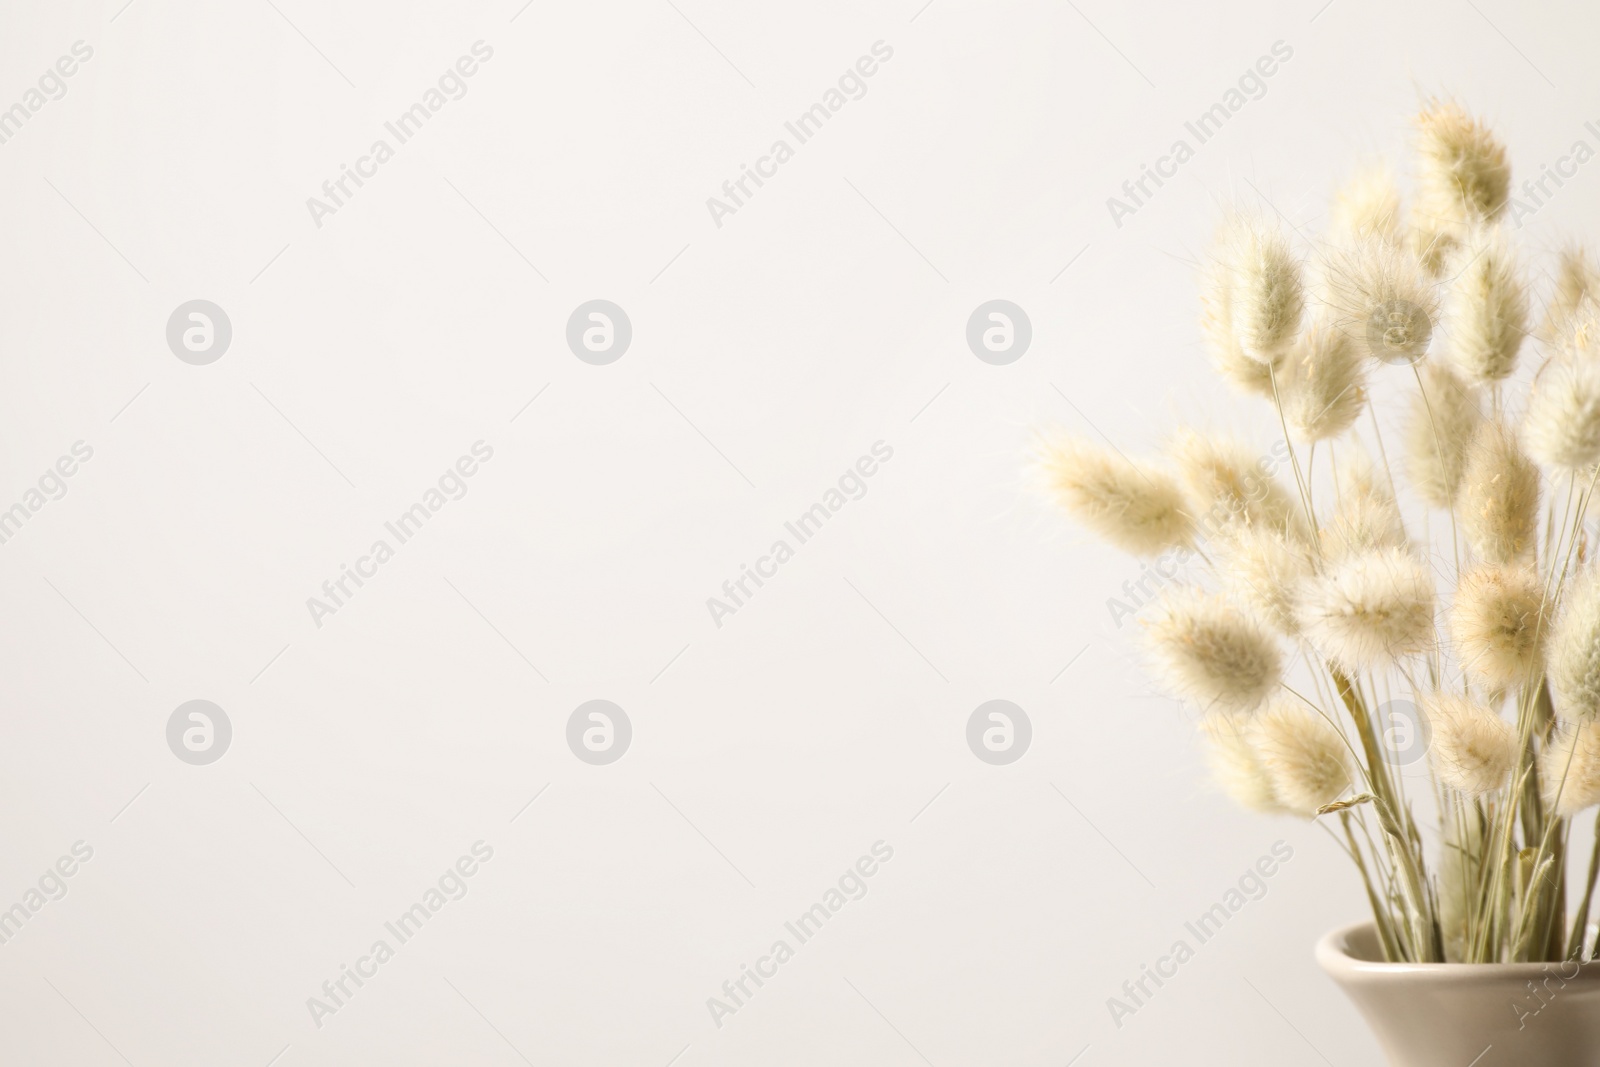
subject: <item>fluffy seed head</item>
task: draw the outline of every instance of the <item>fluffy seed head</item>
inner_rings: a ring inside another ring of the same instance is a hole
[[[1439,287],[1427,277],[1422,265],[1409,250],[1385,240],[1370,238],[1354,246],[1329,249],[1323,266],[1328,301],[1339,323],[1363,353],[1392,365],[1416,363],[1427,352],[1439,314]]]
[[[1570,335],[1580,314],[1580,306],[1600,293],[1600,272],[1589,255],[1580,247],[1570,246],[1561,252],[1555,279],[1555,286],[1547,309],[1543,332],[1548,340],[1558,341]]]
[[[1492,222],[1501,214],[1507,203],[1511,176],[1506,151],[1489,129],[1456,104],[1448,101],[1430,101],[1416,119],[1418,166],[1419,214],[1440,229],[1463,229],[1482,222]]]
[[[1553,807],[1559,816],[1570,816],[1600,802],[1600,722],[1591,721],[1579,724],[1563,723],[1542,754],[1541,774],[1547,806]]]
[[[1115,452],[1075,440],[1061,438],[1041,444],[1037,462],[1048,489],[1062,507],[1099,536],[1130,553],[1149,555],[1190,543],[1193,531],[1180,485],[1171,474],[1157,469],[1142,470]]]
[[[1187,588],[1174,590],[1163,598],[1160,611],[1148,625],[1146,639],[1155,667],[1174,692],[1210,710],[1237,712],[1251,711],[1278,687],[1283,672],[1281,651],[1260,621],[1236,603],[1222,597]]]
[[[1408,474],[1419,495],[1434,507],[1447,508],[1453,505],[1465,466],[1466,452],[1482,418],[1477,391],[1440,362],[1431,360],[1421,368],[1422,389],[1413,397],[1409,421],[1404,430]]]
[[[1584,358],[1592,359],[1600,355],[1600,290],[1585,295],[1578,303],[1576,308],[1568,320],[1568,329],[1565,335],[1558,338],[1558,351],[1570,352]]]
[[[1356,244],[1369,239],[1396,240],[1400,233],[1401,199],[1393,174],[1385,165],[1359,170],[1335,195],[1331,209],[1333,228],[1336,238],[1347,244]]]
[[[1423,700],[1432,729],[1430,754],[1435,771],[1443,784],[1469,797],[1476,797],[1503,787],[1507,782],[1518,755],[1518,739],[1514,728],[1486,705],[1459,695],[1434,692]]]
[[[1299,815],[1313,817],[1321,806],[1337,799],[1351,784],[1350,755],[1345,739],[1328,720],[1296,699],[1278,698],[1252,719],[1249,729],[1251,745],[1272,786],[1273,795],[1282,806]]]
[[[1413,219],[1408,231],[1410,252],[1419,266],[1432,279],[1443,279],[1445,268],[1459,246],[1459,240],[1454,234],[1420,219]]]
[[[1524,442],[1530,454],[1540,463],[1557,471],[1568,472],[1589,467],[1600,459],[1600,361],[1569,354],[1553,360],[1543,368],[1532,389],[1524,421]]]
[[[1231,282],[1228,270],[1216,259],[1210,262],[1203,276],[1201,329],[1206,349],[1217,372],[1231,385],[1240,391],[1270,400],[1273,396],[1272,370],[1281,360],[1263,363],[1246,355],[1240,343],[1234,322]]]
[[[1262,472],[1262,462],[1247,449],[1234,442],[1209,439],[1187,429],[1176,436],[1169,450],[1188,499],[1191,512],[1203,527],[1222,526],[1237,523],[1299,536],[1303,528],[1301,513],[1294,501],[1279,484]]]
[[[1530,566],[1490,566],[1475,567],[1462,575],[1450,610],[1449,627],[1461,666],[1471,680],[1494,693],[1531,682],[1537,675],[1546,635],[1541,624],[1543,592],[1538,572]]]
[[[1201,730],[1207,739],[1206,750],[1207,761],[1213,779],[1226,795],[1245,808],[1267,814],[1279,814],[1285,810],[1277,799],[1272,783],[1248,736],[1248,719],[1225,715],[1208,715],[1201,720]]]
[[[1393,484],[1386,472],[1379,471],[1368,450],[1358,442],[1352,442],[1349,447],[1341,446],[1335,473],[1340,494],[1380,496],[1392,503],[1395,499]]]
[[[1324,440],[1344,432],[1360,414],[1367,400],[1365,384],[1366,362],[1347,332],[1326,319],[1313,324],[1298,337],[1277,372],[1279,394],[1285,419],[1292,432],[1306,441]]]
[[[1302,632],[1326,659],[1348,670],[1386,667],[1401,657],[1431,648],[1434,631],[1434,586],[1426,566],[1402,549],[1385,548],[1356,553],[1305,583],[1299,602],[1298,615]]]
[[[1510,246],[1499,228],[1479,227],[1469,230],[1451,258],[1452,279],[1447,283],[1443,311],[1444,324],[1449,343],[1447,350],[1456,369],[1470,382],[1483,383],[1505,380],[1512,373],[1527,327],[1528,297]]]
[[[1338,562],[1352,554],[1379,548],[1402,548],[1408,544],[1402,517],[1389,480],[1377,472],[1368,454],[1358,445],[1353,445],[1340,454],[1337,469],[1338,500],[1331,524],[1321,531],[1321,546],[1324,557]]]
[[[1549,642],[1548,671],[1558,713],[1566,719],[1589,722],[1600,719],[1600,568],[1590,565],[1568,582]]]
[[[1539,469],[1523,451],[1515,434],[1501,419],[1491,419],[1481,424],[1468,448],[1457,503],[1466,540],[1480,560],[1490,563],[1503,563],[1532,558],[1536,550],[1540,481]]]
[[[1303,546],[1277,531],[1255,527],[1233,526],[1222,531],[1214,543],[1217,553],[1217,565],[1225,589],[1251,608],[1278,632],[1291,637],[1298,633],[1295,604],[1301,585],[1311,573],[1311,564]]]
[[[1403,548],[1409,543],[1398,508],[1391,499],[1373,495],[1342,497],[1331,524],[1321,531],[1320,544],[1324,557],[1332,561],[1340,561],[1352,555],[1381,548]]]
[[[1304,292],[1301,265],[1284,233],[1258,220],[1239,218],[1226,227],[1220,239],[1218,256],[1230,294],[1230,306],[1234,329],[1242,354],[1261,363],[1273,363],[1288,349],[1299,329],[1304,306]]]

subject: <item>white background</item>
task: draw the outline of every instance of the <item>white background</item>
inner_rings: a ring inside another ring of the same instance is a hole
[[[1313,230],[1335,181],[1364,156],[1400,153],[1420,91],[1451,91],[1498,126],[1523,177],[1580,139],[1597,86],[1593,20],[1574,2],[1172,4],[923,2],[311,4],[304,0],[7,2],[0,34],[0,107],[10,106],[78,39],[94,56],[0,151],[0,507],[10,507],[78,439],[95,455],[1,550],[0,908],[11,905],[78,839],[95,855],[0,953],[0,1061],[19,1064],[683,1064],[1334,1064],[1375,1063],[1376,1044],[1309,954],[1319,934],[1364,913],[1355,874],[1315,826],[1242,814],[1205,784],[1190,713],[1152,691],[1104,604],[1139,565],[1087,540],[1030,495],[1023,465],[1031,432],[1053,425],[1148,450],[1181,418],[1273,441],[1265,411],[1227,396],[1198,351],[1195,261],[1224,204],[1264,204]],[[895,450],[868,488],[719,629],[704,604],[879,439]],[[348,605],[316,627],[305,603],[480,438],[495,457]],[[1295,857],[1147,1006],[1116,1028],[1105,1004],[1280,838]],[[1294,56],[1152,201],[1117,229],[1104,203],[1280,39]],[[878,839],[895,853],[853,901],[719,1029],[705,1005]],[[305,1004],[480,838],[495,858],[320,1029]],[[494,57],[347,205],[315,226],[305,204],[480,39]],[[716,227],[704,204],[881,39],[894,58],[737,213]],[[967,716],[997,696],[1025,707],[1035,735],[1021,762],[992,768],[966,748]],[[566,717],[593,697],[627,709],[634,743],[617,764],[589,767],[566,748]],[[580,363],[563,341],[567,315],[593,297],[627,309],[633,346],[609,367]],[[1000,297],[1027,309],[1034,343],[1009,367],[980,363],[963,338],[973,308]],[[235,737],[219,763],[190,767],[166,747],[168,715],[196,697],[225,708]],[[209,367],[180,363],[163,336],[172,309],[201,297],[227,310],[233,345]],[[1522,231],[1533,251],[1600,230],[1587,169]]]

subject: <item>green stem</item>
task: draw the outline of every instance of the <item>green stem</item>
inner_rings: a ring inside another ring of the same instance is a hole
[[[1596,816],[1595,837],[1589,865],[1585,891],[1575,917],[1568,943],[1568,958],[1581,959],[1583,955],[1584,941],[1587,931],[1588,918],[1598,876],[1600,876],[1600,814]],[[1600,948],[1599,941],[1596,948]]]
[[[1379,821],[1397,861],[1403,890],[1412,962],[1444,962],[1443,935],[1426,891],[1423,867],[1415,846],[1415,832],[1401,806],[1396,803],[1394,785],[1387,772],[1384,757],[1365,706],[1352,681],[1341,669],[1330,665],[1329,669],[1341,698],[1354,723],[1368,761],[1368,778],[1372,785]]]
[[[1380,900],[1372,884],[1368,870],[1350,825],[1350,812],[1340,812],[1341,822],[1348,842],[1351,855],[1360,872],[1374,917],[1374,923],[1384,950],[1386,960],[1398,962],[1401,958],[1401,952],[1393,928],[1391,916]]]

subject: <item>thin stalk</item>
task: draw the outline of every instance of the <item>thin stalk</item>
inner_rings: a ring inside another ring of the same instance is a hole
[[[1589,915],[1597,879],[1600,875],[1600,813],[1597,813],[1594,841],[1589,864],[1585,890],[1580,904],[1577,910],[1568,940],[1567,959],[1582,959]],[[1600,948],[1599,941],[1596,948]]]
[[[1425,878],[1421,861],[1417,854],[1414,830],[1407,832],[1409,821],[1396,803],[1394,786],[1384,767],[1384,759],[1365,706],[1350,679],[1339,668],[1329,666],[1341,698],[1349,711],[1366,754],[1380,825],[1391,843],[1400,872],[1413,951],[1417,962],[1443,962],[1442,934],[1424,886]]]
[[[1317,523],[1311,505],[1306,483],[1288,429],[1279,394],[1274,366],[1268,363],[1269,377],[1272,388],[1274,406],[1277,412],[1289,455],[1297,487],[1306,516],[1309,537],[1316,557],[1320,560],[1321,552],[1317,530]]]
[[[1384,949],[1386,959],[1393,961],[1401,958],[1399,946],[1392,925],[1392,918],[1380,902],[1350,825],[1350,812],[1340,812],[1341,823],[1348,841],[1350,852],[1360,872],[1374,917],[1375,925]]]

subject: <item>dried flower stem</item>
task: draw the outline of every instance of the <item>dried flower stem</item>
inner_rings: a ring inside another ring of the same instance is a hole
[[[1600,814],[1597,814],[1594,839],[1583,896],[1574,918],[1568,941],[1576,957],[1581,958],[1587,933],[1588,919],[1597,881],[1600,876]],[[1597,940],[1596,948],[1600,950],[1600,940]]]
[[[1318,529],[1311,503],[1306,481],[1302,473],[1289,432],[1282,402],[1279,393],[1275,368],[1269,367],[1269,379],[1271,383],[1273,400],[1283,434],[1283,439],[1287,447],[1296,484],[1306,516],[1309,532]],[[1317,539],[1312,536],[1313,550],[1320,560],[1320,549],[1317,545]]]
[[[1368,777],[1375,795],[1380,825],[1391,844],[1391,851],[1402,874],[1407,906],[1409,960],[1416,962],[1444,962],[1444,955],[1441,930],[1425,905],[1424,876],[1421,858],[1407,845],[1415,835],[1408,808],[1396,803],[1396,790],[1377,740],[1370,715],[1348,676],[1337,667],[1330,666],[1329,670],[1342,701],[1348,710],[1366,754]]]

